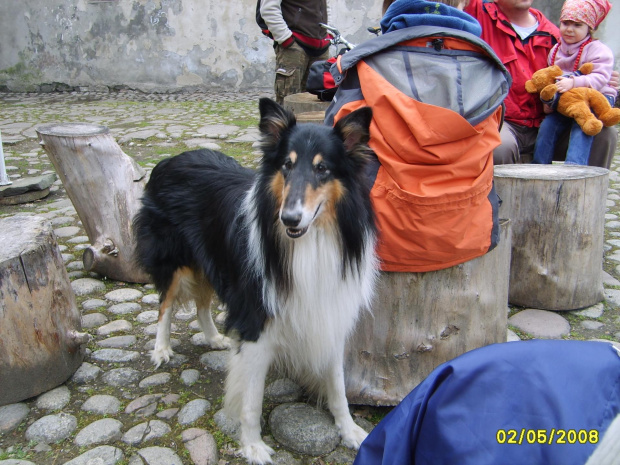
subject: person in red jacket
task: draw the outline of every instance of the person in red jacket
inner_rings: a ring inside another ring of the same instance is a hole
[[[557,42],[559,35],[559,29],[539,11],[531,7],[534,0],[472,0],[465,10],[480,22],[482,29],[482,37],[492,48],[508,70],[513,80],[513,84],[505,101],[506,109],[504,125],[501,132],[502,144],[494,150],[494,164],[502,164],[531,162],[534,147],[539,127],[545,115],[543,105],[537,95],[529,94],[525,89],[525,82],[539,69],[547,67],[547,58],[550,50]],[[609,168],[616,148],[618,132],[615,127],[604,128],[594,139],[588,164]],[[614,87],[618,85],[618,76],[616,72],[610,84]],[[565,155],[566,143],[562,148],[559,143],[558,151]]]

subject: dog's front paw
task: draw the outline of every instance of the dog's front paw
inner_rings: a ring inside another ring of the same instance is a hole
[[[244,446],[239,449],[239,453],[251,464],[262,465],[268,463],[272,463],[271,456],[275,452],[272,448],[268,446],[262,441],[249,444]]]
[[[230,338],[221,334],[218,334],[212,338],[207,340],[208,345],[215,350],[219,350],[230,349],[232,343]]]
[[[350,428],[344,429],[341,430],[342,443],[347,447],[357,450],[368,434],[364,429],[357,425],[358,424],[353,423]]]
[[[160,348],[155,348],[151,353],[151,360],[154,364],[157,369],[163,363],[169,362],[174,353],[171,347],[162,347]]]

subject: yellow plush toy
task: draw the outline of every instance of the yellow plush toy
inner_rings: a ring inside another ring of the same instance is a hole
[[[612,126],[620,123],[620,109],[611,107],[608,100],[598,91],[591,88],[577,87],[559,95],[556,111],[563,115],[575,119],[585,134],[593,136],[599,133],[603,126]],[[532,79],[526,82],[525,87],[528,93],[540,93],[542,102],[552,102],[558,92],[555,78],[562,76],[563,72],[558,66],[551,66],[537,71],[533,74]],[[589,74],[593,67],[592,63],[585,63],[578,70],[583,74]],[[597,116],[592,114],[592,109]]]

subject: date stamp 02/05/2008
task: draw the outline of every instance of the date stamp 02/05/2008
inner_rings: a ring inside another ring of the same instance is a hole
[[[567,430],[563,429],[523,429],[499,429],[496,435],[496,439],[499,444],[515,445],[530,444],[545,444],[549,445],[556,444],[597,444],[599,441],[599,431],[594,429],[589,430],[581,429],[582,430],[571,429]]]

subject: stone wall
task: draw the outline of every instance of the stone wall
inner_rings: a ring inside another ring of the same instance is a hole
[[[98,88],[134,88],[149,92],[223,88],[227,90],[272,88],[274,57],[271,41],[262,35],[255,21],[256,0],[219,1],[205,0],[0,0],[0,89],[16,91],[54,90],[79,87]],[[332,22],[352,41],[361,41],[371,37],[365,28],[378,24],[382,0],[330,0]]]
[[[273,81],[274,55],[270,40],[262,36],[254,20],[256,0],[221,1],[203,0],[0,0],[0,91],[46,91],[81,88],[96,90],[128,88],[149,92],[167,92],[222,89],[231,90],[270,89]],[[351,42],[358,43],[372,37],[366,29],[379,23],[382,0],[329,0],[332,24],[338,27]],[[534,5],[557,22],[562,0],[535,0]],[[601,39],[620,48],[620,30],[608,26],[598,33]],[[620,8],[615,8],[603,26],[620,22]],[[616,55],[620,60],[620,50],[616,50]]]

